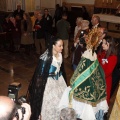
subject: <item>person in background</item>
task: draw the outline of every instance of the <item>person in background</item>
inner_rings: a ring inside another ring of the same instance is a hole
[[[58,21],[56,25],[57,31],[57,36],[61,39],[63,40],[64,44],[64,52],[63,55],[64,53],[64,58],[68,58],[69,54],[68,51],[69,37],[70,28],[70,24],[67,20],[67,14],[65,13],[62,14],[62,19]]]
[[[85,33],[87,35],[89,31],[89,21],[87,20],[81,20],[81,28],[76,35],[75,40],[75,41],[80,38],[84,37]]]
[[[17,37],[16,38],[17,40],[15,48],[15,51],[19,51],[20,49],[21,35],[21,22],[19,14],[18,16],[17,14],[15,18],[16,24],[16,26],[18,30],[16,35]]]
[[[92,26],[92,28],[90,29],[97,28],[101,27],[100,22],[100,17],[95,15],[93,15],[91,20]],[[102,46],[102,42],[101,42],[100,43],[100,44],[95,51],[97,53],[97,55],[100,50]],[[102,40],[107,34],[107,30],[108,29],[104,28],[104,34],[101,39],[101,41],[102,41]]]
[[[58,107],[57,107],[62,95],[65,88],[67,87],[64,79],[61,72],[61,69],[63,65],[62,61],[62,54],[61,54],[63,47],[63,42],[61,39],[54,37],[53,36],[50,40],[50,43],[48,49],[41,55],[39,59],[38,64],[35,71],[31,81],[29,85],[27,94],[29,102],[30,102],[32,113],[31,119],[29,120],[37,120],[40,118],[43,120],[59,120],[60,111],[58,109]]]
[[[82,6],[82,16],[84,20],[86,20],[90,21],[90,17],[88,12],[87,11],[86,7],[84,6]]]
[[[101,27],[100,22],[100,17],[95,15],[93,15],[91,21],[92,25],[92,29],[93,28]]]
[[[98,54],[102,48],[102,40],[103,40],[105,36],[107,36],[108,31],[107,30],[106,28],[102,28],[104,29],[104,32],[102,36],[101,37],[100,43],[96,50],[95,49],[96,54]]]
[[[10,27],[9,23],[11,23],[9,15],[5,15],[3,22],[3,24],[1,25],[3,29],[4,33],[5,32],[11,31],[11,27]]]
[[[101,65],[104,71],[106,83],[107,101],[109,105],[110,101],[110,96],[112,84],[112,74],[115,67],[117,63],[117,53],[115,45],[115,40],[111,37],[107,36],[109,37],[104,37],[106,38],[102,40],[102,49],[103,49],[102,51],[98,53],[98,58],[99,62]]]
[[[36,19],[34,27],[35,31],[35,37],[36,35],[35,40],[36,54],[38,54],[40,57],[40,53],[41,55],[45,50],[45,45],[44,32],[43,23],[42,14],[38,14],[37,17],[37,19]]]
[[[12,50],[14,52],[18,52],[20,48],[21,36],[21,19],[20,21],[19,15],[16,15],[15,19],[12,15],[10,18],[10,20],[12,24],[11,30],[12,34],[12,41],[13,39],[12,44],[13,44],[12,47],[13,47]]]
[[[35,40],[35,29],[34,28],[35,22],[37,18],[38,14],[40,14],[42,12],[37,10],[35,12],[34,10],[34,15],[31,17],[32,25],[33,36],[33,40]]]
[[[11,47],[12,43],[11,45],[12,41],[12,22],[10,20],[10,16],[8,15],[6,16],[5,17],[5,18],[1,26],[2,26],[3,32],[6,32],[6,44],[7,50],[11,50]]]
[[[25,11],[21,9],[21,5],[19,4],[18,3],[17,8],[13,13],[14,17],[16,17],[16,15],[19,15],[21,20],[22,18],[23,20],[23,14]]]
[[[28,55],[30,55],[31,51],[31,48],[34,43],[33,39],[32,38],[32,24],[31,19],[28,13],[24,13],[23,16],[23,20],[21,22],[21,44],[23,47],[24,49],[25,47],[25,53]]]
[[[56,4],[55,15],[54,13],[53,21],[55,18],[55,28],[56,26],[57,21],[61,19],[62,15],[61,8],[60,10],[60,5],[58,4]]]
[[[7,47],[6,36],[6,32],[3,32],[3,29],[1,23],[0,25],[0,40],[1,38],[0,43],[0,51],[6,49]]]
[[[51,36],[53,33],[53,27],[52,29],[53,21],[52,17],[49,13],[49,11],[46,7],[44,10],[43,20],[44,28],[43,26],[44,30],[45,38],[46,49],[48,46],[50,41],[49,41],[51,37]]]
[[[81,17],[77,17],[76,22],[76,26],[74,32],[74,42],[76,37],[76,36],[78,32],[81,28],[81,21],[84,19]]]
[[[68,15],[68,8],[66,6],[66,2],[62,2],[62,5],[61,10],[62,14],[65,13]]]
[[[73,69],[74,70],[75,70],[77,66],[80,61],[82,55],[86,49],[86,45],[84,35],[87,35],[89,31],[89,21],[87,20],[82,20],[81,23],[81,28],[78,32],[75,39],[74,44],[71,50],[73,51],[72,61]]]

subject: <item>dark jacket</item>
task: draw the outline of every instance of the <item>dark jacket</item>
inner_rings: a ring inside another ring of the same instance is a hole
[[[28,88],[27,97],[28,102],[30,102],[31,110],[32,114],[31,115],[31,119],[29,120],[38,120],[39,116],[41,112],[42,103],[43,99],[43,96],[47,80],[47,78],[49,74],[50,64],[51,66],[52,61],[52,57],[49,57],[47,54],[47,59],[45,60],[39,59],[38,64],[36,68],[33,76]]]
[[[58,21],[56,25],[57,29],[57,36],[63,40],[68,40],[69,38],[70,26],[69,22],[63,19],[62,19]]]
[[[71,51],[73,51],[72,64],[78,65],[78,64],[80,61],[82,55],[86,49],[86,47],[81,47],[78,43],[75,48],[74,45],[72,46]]]
[[[6,20],[4,20],[2,26],[4,32],[11,32],[13,24],[12,23],[9,19],[8,23]]]
[[[44,33],[43,24],[43,20],[42,19],[40,20],[37,19],[35,22],[34,29],[35,27],[36,37],[38,39],[44,38]],[[37,28],[36,25],[39,25],[40,27],[41,28]]]
[[[17,14],[18,15],[19,15],[22,20],[23,18],[23,16],[24,10],[21,9],[20,11],[16,10],[15,10],[13,14],[15,18]]]
[[[118,53],[117,57],[118,59],[117,64],[113,71],[112,76],[112,83],[111,96],[111,98],[114,93],[119,83],[120,79],[120,48],[119,50],[120,44],[118,48]]]
[[[62,6],[61,8],[61,12],[64,13],[68,14],[68,8],[66,6]]]
[[[43,16],[43,20],[44,30],[45,32],[52,33],[52,28],[53,20],[51,16],[49,15],[48,14],[46,18],[44,14]]]

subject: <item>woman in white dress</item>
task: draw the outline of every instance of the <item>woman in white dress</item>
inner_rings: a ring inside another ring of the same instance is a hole
[[[45,51],[45,53],[41,55],[36,69],[30,84],[28,89],[28,93],[27,95],[30,102],[32,113],[31,120],[37,120],[41,118],[41,120],[59,120],[60,115],[60,111],[58,111],[58,103],[59,103],[62,96],[63,92],[67,86],[64,79],[62,75],[61,69],[62,65],[62,54],[61,54],[63,47],[63,42],[61,39],[53,38],[52,38],[50,46],[49,44],[49,49]]]
[[[66,89],[63,94],[63,95],[59,104],[59,109],[61,110],[66,107],[71,107],[75,110],[76,114],[76,117],[83,120],[104,120],[104,115],[108,110],[108,106],[106,100],[106,85],[105,81],[104,72],[98,61],[96,53],[94,52],[98,45],[100,40],[104,36],[103,33],[104,32],[103,29],[99,28],[96,28],[89,32],[87,37],[86,35],[85,41],[87,45],[87,49],[83,54],[81,59],[70,81],[70,87],[66,88]]]

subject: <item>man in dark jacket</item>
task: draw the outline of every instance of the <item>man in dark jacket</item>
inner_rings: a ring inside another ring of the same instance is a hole
[[[19,14],[20,19],[23,19],[23,16],[24,10],[21,9],[21,5],[17,5],[17,9],[15,10],[13,14],[15,18],[17,14],[18,16]]]
[[[51,38],[52,32],[52,28],[53,20],[51,16],[50,17],[49,12],[47,8],[45,8],[44,11],[43,19],[43,23],[44,27],[42,28],[44,28],[45,40],[46,47],[48,47],[50,38]]]
[[[63,2],[62,5],[61,10],[63,15],[63,13],[69,14],[68,13],[68,8],[66,6],[66,2]]]
[[[45,41],[44,37],[43,24],[42,14],[38,14],[37,17],[36,21],[35,22],[34,28],[35,30],[35,35],[36,33],[35,37],[35,41],[36,53],[38,54],[42,54],[45,50]],[[41,48],[41,49],[40,50],[40,48]]]

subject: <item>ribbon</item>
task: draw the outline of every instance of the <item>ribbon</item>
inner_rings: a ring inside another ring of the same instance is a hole
[[[106,59],[102,59],[102,64],[108,63],[108,60]]]
[[[88,78],[91,76],[94,71],[98,66],[99,64],[98,60],[95,60],[90,66],[89,68],[88,68],[76,78],[75,82],[72,84],[72,88],[70,92],[69,93],[69,103],[70,105],[72,101],[72,97],[74,93],[74,90],[80,85]]]
[[[63,74],[61,72],[57,72],[55,75],[55,72],[57,68],[55,66],[51,65],[50,68],[49,73],[49,77],[53,77],[53,80],[55,77],[55,80],[59,80],[57,79]]]

